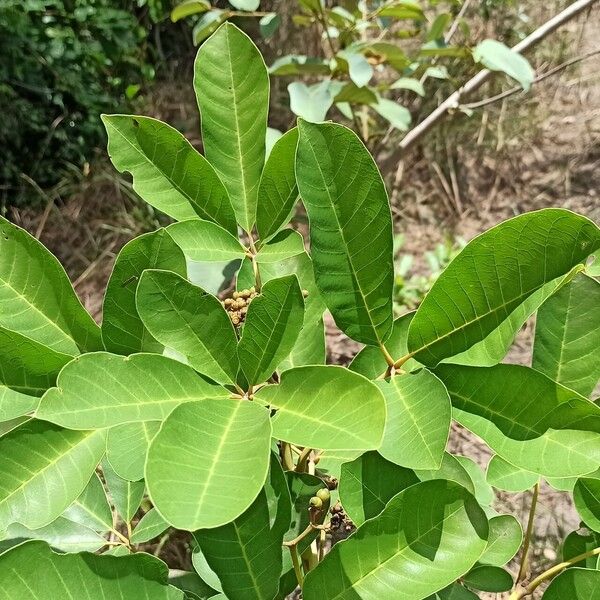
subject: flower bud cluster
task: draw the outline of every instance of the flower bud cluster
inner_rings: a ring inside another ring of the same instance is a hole
[[[249,288],[251,289],[244,289],[240,291],[234,291],[231,298],[227,298],[223,301],[223,305],[229,315],[234,326],[238,326],[244,322],[251,301],[258,295],[254,287]]]

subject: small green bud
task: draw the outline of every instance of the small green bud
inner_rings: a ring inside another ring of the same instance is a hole
[[[323,501],[317,496],[315,496],[310,499],[309,503],[310,507],[318,509],[321,509],[323,505]]]
[[[330,498],[330,493],[328,489],[326,488],[322,488],[317,491],[316,496],[317,497],[324,503],[329,502]]]

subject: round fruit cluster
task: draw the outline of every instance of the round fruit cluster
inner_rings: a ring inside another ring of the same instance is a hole
[[[223,305],[228,313],[234,326],[238,326],[244,322],[251,301],[258,295],[254,287],[249,288],[251,289],[244,289],[240,291],[234,291],[231,298],[224,298]]]

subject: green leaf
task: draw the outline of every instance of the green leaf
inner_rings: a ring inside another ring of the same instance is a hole
[[[284,229],[275,235],[270,241],[260,248],[260,250],[256,256],[256,260],[261,264],[279,262],[299,255],[305,253],[304,241],[302,235],[296,231],[291,229]]]
[[[183,600],[184,595],[168,585],[168,569],[165,563],[148,554],[138,553],[119,557],[87,553],[69,554],[56,554],[45,542],[31,541],[22,544],[0,555],[0,599],[5,600],[20,598],[31,600],[42,600],[85,597],[94,600],[105,598],[143,598],[147,600]]]
[[[377,96],[374,91],[367,87],[357,87],[353,82],[349,82],[341,87],[340,86],[334,87],[330,85],[330,88],[334,96],[334,102],[337,104],[344,103],[370,105],[377,102]]]
[[[309,86],[301,82],[292,82],[287,87],[290,99],[290,108],[293,113],[304,120],[315,123],[324,121],[330,108],[333,104],[335,93],[330,81],[325,80]]]
[[[301,446],[323,449],[338,449],[367,450],[379,447],[383,433],[385,418],[385,401],[379,389],[365,378],[342,367],[331,366],[308,366],[291,369],[282,373],[280,385],[265,386],[255,394],[255,399],[277,411],[272,420],[274,437]]]
[[[453,418],[484,440],[491,449],[507,461],[516,466],[547,477],[570,477],[589,473],[600,467],[600,435],[592,432],[569,430],[549,430],[541,436],[532,440],[520,441],[507,437],[490,421],[474,414],[453,409]]]
[[[590,396],[597,384],[600,377],[600,307],[600,282],[581,273],[547,300],[538,311],[536,322],[536,329],[532,367],[554,380],[586,397]]]
[[[239,361],[244,374],[250,385],[263,382],[270,377],[280,363],[292,350],[302,327],[304,316],[304,303],[302,294],[296,275],[271,280],[262,287],[261,292],[250,304],[238,348]]]
[[[352,461],[357,458],[362,454],[362,450],[326,450],[319,455],[319,459],[317,463],[317,471],[320,476],[324,476],[332,478],[339,479],[341,474],[341,468],[344,463]]]
[[[194,27],[192,32],[194,44],[198,45],[215,32],[222,23],[228,18],[230,13],[226,11],[218,9],[213,9],[201,15]]]
[[[506,570],[498,566],[486,565],[480,565],[478,564],[461,579],[468,587],[486,592],[497,593],[508,591],[513,587],[513,578]]]
[[[197,217],[215,222],[233,234],[237,231],[233,210],[226,191],[215,171],[206,159],[194,149],[191,145],[177,130],[162,122],[148,117],[128,115],[102,115],[109,139],[108,151],[114,165],[119,172],[129,171],[133,177],[133,188],[146,202],[177,220],[189,219]]]
[[[250,507],[232,522],[216,528],[197,531],[194,535],[208,564],[218,575],[224,594],[230,598],[242,598],[271,600],[277,594],[282,566],[282,546],[283,536],[289,526],[291,513],[291,505],[285,477],[278,459],[272,455],[269,476],[264,487]]]
[[[539,480],[539,475],[513,465],[497,455],[494,455],[488,464],[486,476],[487,482],[494,487],[503,491],[518,492],[522,492],[531,489]]]
[[[396,19],[411,19],[420,20],[424,19],[424,14],[418,3],[408,0],[402,0],[393,2],[383,8],[378,12],[378,16],[383,17],[390,17]]]
[[[416,470],[415,472],[421,481],[428,481],[438,479],[445,479],[453,481],[459,484],[472,494],[475,495],[475,486],[469,473],[457,457],[445,451],[443,456],[441,465],[439,469],[431,470]]]
[[[171,12],[170,17],[172,22],[176,22],[189,16],[208,11],[211,7],[209,0],[185,0],[176,6]]]
[[[281,17],[276,13],[266,13],[259,21],[260,34],[264,39],[268,39],[272,37],[275,33],[279,27],[281,23]]]
[[[133,518],[140,507],[145,491],[145,485],[144,481],[139,481],[133,482],[125,480],[118,476],[108,464],[104,461],[103,466],[103,473],[109,492],[113,504],[117,512],[126,523],[130,523]]]
[[[138,544],[150,541],[160,535],[170,527],[164,520],[155,508],[152,508],[142,517],[136,526],[131,537],[131,542],[134,544]]]
[[[600,537],[598,533],[591,531],[581,534],[577,531],[573,531],[567,535],[562,546],[562,560],[567,561],[592,550],[600,546]],[[598,569],[598,555],[593,555],[575,564],[576,566],[594,569]]]
[[[379,451],[383,457],[399,465],[416,469],[436,469],[440,467],[449,433],[451,418],[451,406],[447,391],[438,378],[427,370],[423,370],[414,375],[409,374],[392,377],[389,381],[378,381],[377,385],[384,395],[387,409],[387,415],[383,440]]]
[[[523,532],[519,522],[513,515],[500,515],[492,517],[489,521],[489,533],[488,542],[485,550],[479,561],[480,563],[497,566],[502,566],[508,563],[516,554],[521,546],[523,536]]]
[[[237,355],[237,337],[231,320],[220,301],[214,296],[195,286],[179,275],[167,271],[149,270],[144,272],[138,286],[136,299],[138,312],[146,327],[153,336],[166,346],[185,356],[189,364],[198,371],[220,383],[234,383],[239,369],[239,363]]]
[[[235,236],[216,224],[199,219],[191,219],[167,226],[167,231],[189,260],[195,261],[214,262],[227,261],[244,258],[246,251]]]
[[[373,68],[363,54],[355,49],[347,49],[338,53],[335,59],[340,58],[347,63],[347,68],[351,81],[358,87],[362,87],[367,85],[371,79],[374,73]]]
[[[212,398],[226,398],[230,393],[220,386],[207,382],[188,366],[164,356],[152,354],[139,354],[125,357],[100,352],[85,355],[69,363],[59,375],[57,387],[50,390],[44,395],[36,413],[38,417],[69,427],[79,429],[109,427],[128,422],[162,420],[180,403]]]
[[[2,306],[0,313],[0,327],[19,333],[60,353],[72,355],[100,349],[102,345],[99,328],[83,307],[75,293],[63,268],[55,257],[37,240],[23,229],[0,217],[0,302]]]
[[[83,491],[77,498],[64,512],[62,516],[67,519],[95,531],[102,532],[109,530],[113,527],[111,509],[103,486],[97,474],[94,474]]]
[[[295,175],[295,157],[298,140],[298,128],[293,128],[278,139],[274,144],[268,157],[261,176],[258,194],[260,201],[257,206],[256,225],[260,240],[265,241],[277,233],[281,227],[288,222],[295,207],[298,196],[298,190]]]
[[[391,298],[393,283],[392,238],[391,214],[383,181],[371,156],[355,134],[341,125],[327,124],[315,125],[301,121],[296,168],[300,192],[310,220],[311,251],[317,285],[338,326],[350,337],[365,344],[379,345],[388,337],[393,323]]]
[[[465,470],[467,472],[473,483],[475,497],[480,505],[484,507],[487,507],[491,505],[495,498],[493,490],[486,480],[484,471],[471,458],[464,456],[456,455],[455,458]]]
[[[479,43],[473,50],[473,57],[475,61],[480,63],[490,70],[503,72],[518,82],[524,90],[528,90],[533,82],[535,73],[527,59],[520,54],[499,41],[491,39],[486,39]]]
[[[471,412],[492,422],[508,437],[519,440],[535,439],[551,428],[556,430],[565,429],[600,432],[600,407],[569,389],[554,382],[544,375],[528,367],[517,365],[500,364],[492,367],[476,367],[442,364],[435,371],[448,390],[453,406],[463,411]]]
[[[80,552],[84,551],[95,552],[106,545],[106,540],[98,533],[86,527],[59,516],[56,520],[44,527],[33,530],[27,528],[22,525],[15,523],[9,526],[6,532],[6,540],[16,544],[25,540],[34,539],[46,542],[55,549],[64,552]]]
[[[369,519],[376,517],[382,512],[389,500],[404,489],[420,481],[412,470],[401,467],[387,460],[376,451],[370,451],[362,455],[353,461],[342,465],[339,488],[340,500],[346,512],[355,524],[359,526]]]
[[[256,11],[260,4],[260,0],[229,0],[229,3],[235,8],[239,10],[246,11]]]
[[[183,590],[187,593],[190,600],[206,600],[217,596],[217,591],[213,589],[196,574],[197,573],[171,569],[169,573],[169,581],[171,585]]]
[[[260,268],[260,273],[263,284],[272,279],[294,273],[298,278],[302,289],[307,291],[308,295],[305,299],[304,323],[295,345],[288,357],[284,359],[280,366],[281,371],[299,366],[325,363],[325,337],[323,320],[324,304],[315,283],[312,261],[304,251],[303,253],[286,260],[275,263],[261,263]],[[238,274],[238,289],[248,288],[254,285],[254,277],[250,261],[245,260]]]
[[[388,365],[380,349],[372,346],[366,346],[355,356],[349,366],[351,370],[361,374],[370,379],[375,379],[384,374]],[[392,331],[385,344],[386,348],[393,357],[399,358],[407,354],[407,336],[410,323],[415,313],[411,312],[401,316],[394,321]],[[410,358],[402,367],[406,371],[412,371],[422,366]]]
[[[434,366],[443,359],[457,354],[469,348],[492,332],[521,304],[546,283],[567,273],[576,265],[584,261],[600,244],[600,231],[590,220],[562,209],[544,209],[515,217],[491,229],[472,240],[440,275],[415,314],[409,329],[408,348],[417,360],[429,366]]]
[[[259,182],[265,158],[265,144],[269,95],[269,81],[266,67],[260,53],[249,37],[231,23],[225,23],[203,44],[198,53],[195,64],[194,86],[202,118],[202,135],[206,156],[218,173],[227,189],[239,224],[249,233],[255,220]]]
[[[596,570],[579,568],[574,568],[566,570],[553,579],[543,595],[543,600],[564,600],[568,598],[570,600],[598,600],[600,597],[600,571]]]
[[[104,452],[105,436],[104,431],[79,431],[65,430],[55,425],[42,421],[30,420],[0,438],[0,532],[10,524],[16,522],[33,529],[47,525],[60,515],[84,490]]]
[[[301,75],[328,75],[331,70],[328,61],[318,58],[299,55],[285,55],[275,60],[269,69],[269,74],[278,76]]]
[[[230,522],[244,512],[254,501],[265,481],[269,465],[271,429],[268,412],[254,402],[221,398],[182,405],[171,413],[150,445],[146,467],[146,479],[150,496],[154,505],[168,523],[180,529],[193,530],[220,526]]]
[[[56,379],[61,368],[71,360],[71,356],[57,352],[48,347],[18,333],[0,327],[0,422],[7,421],[32,412],[38,405],[40,396],[49,388],[55,385]]]
[[[456,582],[434,594],[425,600],[479,600],[479,597],[473,592],[464,587]]]
[[[423,98],[425,95],[425,90],[423,85],[420,80],[412,78],[402,77],[393,83],[390,87],[390,89],[406,89],[414,92]]]
[[[573,499],[577,510],[582,519],[589,528],[600,533],[600,478],[583,477],[578,479],[573,491]]]
[[[392,126],[400,131],[406,131],[409,129],[412,119],[410,111],[405,107],[401,105],[396,101],[385,98],[379,97],[376,103],[371,106],[377,113],[390,122]]]
[[[123,479],[131,481],[138,481],[144,478],[144,470],[147,453],[150,442],[160,427],[160,421],[143,421],[141,422],[125,423],[109,428],[107,435],[107,459],[116,474]]]
[[[328,598],[422,598],[445,587],[470,570],[485,548],[488,535],[487,519],[473,497],[463,488],[452,482],[437,480],[417,484],[407,488],[392,499],[377,519],[366,521],[345,543],[337,544],[319,565],[308,573],[303,590],[305,600]]]
[[[142,235],[132,240],[124,246],[118,255],[106,289],[103,305],[102,335],[104,346],[110,352],[127,355],[136,352],[144,351],[161,353],[164,347],[152,337],[143,325],[135,306],[136,287],[143,271],[147,269],[163,269],[183,275],[187,274],[185,257],[177,245],[164,229]]]

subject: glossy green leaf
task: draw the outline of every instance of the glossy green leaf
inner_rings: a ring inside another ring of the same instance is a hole
[[[424,19],[424,14],[418,3],[410,0],[402,0],[400,1],[392,2],[380,10],[378,14],[382,17],[390,17],[396,19],[412,19],[419,20]]]
[[[487,519],[473,497],[463,488],[452,482],[437,480],[413,485],[396,495],[387,505],[378,518],[367,521],[344,543],[337,544],[319,565],[306,576],[303,592],[305,600],[328,598],[383,598],[392,597],[399,600],[411,600],[424,597],[445,587],[470,570],[485,548],[488,535]]]
[[[425,90],[423,85],[420,80],[412,78],[405,77],[401,77],[393,83],[390,87],[390,89],[406,89],[414,92],[420,96],[425,97]]]
[[[562,546],[562,560],[566,561],[588,552],[600,546],[600,536],[597,532],[584,530],[583,532],[574,531],[568,534],[565,539]],[[599,565],[599,560],[597,555],[592,555],[574,565],[577,567],[584,567],[592,569],[597,569]]]
[[[384,374],[388,366],[384,356],[380,349],[372,346],[365,346],[354,358],[349,366],[350,370],[354,371],[361,374],[370,379],[375,379]],[[397,359],[407,354],[407,338],[409,325],[415,313],[411,312],[400,317],[394,321],[392,332],[386,341],[385,346],[393,358]],[[406,371],[412,371],[422,366],[412,359],[409,359],[401,368]]]
[[[62,516],[71,521],[98,532],[105,532],[113,527],[111,509],[103,486],[97,474],[94,474],[83,491],[69,507],[63,512]]]
[[[339,479],[341,474],[341,468],[344,463],[352,461],[357,458],[362,454],[362,450],[327,450],[320,453],[318,462],[317,463],[317,472],[320,476],[324,476],[332,478]]]
[[[532,366],[552,379],[588,398],[596,386],[600,377],[600,289],[600,282],[585,275],[580,274],[547,300],[538,311],[536,322],[536,330]]]
[[[410,111],[396,101],[385,98],[378,97],[376,103],[372,105],[372,108],[380,115],[388,121],[396,129],[400,131],[407,131],[411,125],[412,117]]]
[[[531,489],[539,480],[539,475],[511,464],[499,456],[495,454],[488,464],[486,476],[487,482],[494,487],[503,491],[518,492],[522,492]]]
[[[38,417],[68,427],[82,429],[89,427],[95,428],[108,427],[128,422],[162,420],[180,403],[211,398],[227,397],[229,393],[224,388],[206,381],[188,366],[164,356],[152,354],[138,354],[126,357],[101,352],[85,355],[69,363],[60,374],[56,388],[51,389],[44,395],[36,413]]]
[[[260,239],[266,241],[288,222],[295,207],[298,196],[298,190],[295,174],[295,158],[298,139],[298,128],[293,128],[277,140],[273,146],[265,165],[261,176],[258,194],[260,200],[257,205],[256,226]]]
[[[549,430],[541,436],[532,440],[520,441],[507,437],[491,422],[474,414],[453,409],[453,418],[484,440],[491,449],[505,460],[516,466],[547,477],[570,477],[589,473],[600,467],[600,435],[592,432],[569,430]]]
[[[192,15],[208,11],[211,7],[209,0],[185,0],[176,5],[172,11],[170,17],[172,22],[177,22],[177,21]]]
[[[517,365],[500,364],[492,367],[474,367],[458,365],[442,364],[434,371],[446,386],[454,407],[480,416],[492,422],[508,437],[519,440],[533,439],[542,435],[549,429],[567,429],[600,432],[600,408],[575,392],[556,383],[544,375],[528,367]]]
[[[309,122],[317,123],[325,120],[329,110],[333,105],[335,93],[335,89],[329,80],[324,80],[312,85],[307,85],[301,82],[295,81],[289,84],[287,88],[290,100],[290,110],[297,116]]]
[[[164,269],[182,275],[186,275],[186,261],[183,253],[163,228],[158,231],[141,235],[125,245],[118,255],[106,289],[103,305],[102,335],[104,346],[109,352],[126,355],[143,351],[162,353],[163,346],[152,337],[142,323],[135,306],[136,287],[144,269]]]
[[[376,517],[382,512],[389,500],[404,489],[420,481],[414,471],[397,465],[387,460],[376,451],[370,451],[362,455],[353,461],[342,465],[339,487],[340,500],[346,512],[355,524],[359,526],[369,519]]]
[[[119,557],[87,553],[71,554],[56,554],[45,542],[30,541],[16,547],[0,556],[0,600],[13,600],[20,598],[31,600],[53,600],[85,597],[91,600],[101,600],[109,598],[143,598],[147,600],[183,600],[183,593],[168,585],[168,568],[163,562],[148,554],[138,553]]]
[[[493,490],[486,480],[484,471],[481,468],[476,462],[467,456],[455,455],[456,459],[465,470],[467,472],[473,483],[475,497],[480,505],[484,507],[490,506],[495,498]]]
[[[272,419],[273,433],[276,438],[302,446],[323,449],[374,449],[380,446],[385,420],[385,401],[378,388],[364,377],[337,366],[306,366],[288,370],[282,374],[280,384],[266,386],[255,394],[255,399],[277,411]]]
[[[173,586],[185,591],[189,600],[207,600],[210,598],[217,597],[218,592],[213,589],[196,574],[196,573],[171,569],[169,572],[169,583]]]
[[[173,411],[151,443],[146,466],[146,479],[150,496],[155,506],[166,521],[179,529],[193,530],[220,526],[230,522],[244,512],[256,498],[266,479],[269,463],[271,428],[268,412],[254,402],[221,398],[182,405]]]
[[[59,517],[47,526],[33,530],[16,523],[9,526],[6,532],[6,539],[16,543],[32,539],[45,541],[53,548],[62,552],[80,552],[84,551],[95,552],[106,545],[106,539],[96,532],[86,527],[68,520],[63,517]]]
[[[217,223],[234,235],[237,231],[233,210],[226,191],[215,171],[204,157],[198,153],[180,133],[169,125],[148,117],[125,115],[103,115],[102,119],[106,128],[109,140],[108,151],[114,165],[119,172],[129,171],[133,177],[133,189],[148,203],[177,220],[183,220],[197,217]]]
[[[195,286],[179,275],[167,271],[149,270],[142,275],[137,292],[136,302],[138,312],[146,327],[154,337],[170,348],[183,355],[191,366],[201,373],[220,383],[234,383],[239,369],[239,363],[237,355],[237,337],[231,320],[220,301],[214,296]]]
[[[600,230],[589,220],[562,209],[545,209],[515,217],[491,229],[472,240],[442,273],[418,309],[409,327],[408,350],[422,363],[433,367],[443,359],[463,352],[495,330],[522,303],[545,284],[567,273],[576,265],[584,261],[600,244]]]
[[[150,442],[160,427],[160,421],[143,421],[139,422],[125,423],[110,428],[107,433],[107,442],[106,447],[107,459],[115,473],[123,479],[131,481],[138,481],[144,478],[144,470],[147,453]]]
[[[462,578],[463,583],[471,588],[485,592],[498,593],[509,591],[513,586],[513,578],[506,570],[498,566],[486,565],[480,565],[478,564]]]
[[[250,231],[255,221],[259,182],[265,158],[265,145],[269,90],[269,82],[266,66],[258,50],[248,36],[231,23],[225,23],[199,50],[195,64],[194,85],[202,119],[202,135],[206,156],[218,173],[228,191],[238,222],[246,231]]]
[[[55,257],[37,240],[23,229],[0,217],[0,313],[0,326],[28,337],[60,353],[74,355],[80,352],[97,350],[102,347],[100,329],[86,311],[75,293],[63,268]]]
[[[284,229],[275,235],[270,241],[260,248],[256,258],[259,264],[271,263],[283,261],[301,254],[305,253],[304,241],[301,234],[291,229]]]
[[[218,27],[229,17],[229,12],[221,9],[214,9],[202,14],[194,26],[192,33],[193,37],[193,41],[195,45],[199,45],[201,43],[218,29]]]
[[[579,568],[573,568],[566,570],[553,579],[543,595],[543,600],[586,600],[600,600],[600,571],[596,570]]]
[[[103,462],[103,473],[113,505],[120,516],[126,523],[130,523],[140,506],[145,492],[145,485],[144,481],[139,481],[133,482],[123,479],[116,474],[109,464]]]
[[[23,424],[0,438],[0,532],[10,524],[16,522],[33,529],[47,525],[60,515],[84,490],[104,452],[105,436],[104,431],[79,431],[65,430],[48,422],[32,420]]]
[[[361,87],[366,86],[371,79],[374,73],[373,68],[364,55],[355,49],[346,49],[337,54],[336,59],[341,58],[347,65],[347,70],[350,78],[356,86]]]
[[[264,263],[260,265],[260,273],[263,283],[275,278],[291,274],[295,274],[298,278],[302,289],[309,293],[304,301],[305,307],[303,327],[291,352],[282,362],[280,366],[281,371],[299,366],[325,363],[325,337],[323,320],[324,304],[315,283],[312,262],[307,254],[303,253],[281,262],[273,263]],[[251,264],[247,259],[242,264],[238,277],[238,288],[248,288],[254,285],[254,277]]]
[[[273,599],[277,593],[282,566],[282,546],[283,536],[289,527],[291,512],[291,503],[284,473],[277,458],[273,456],[271,460],[270,473],[264,487],[250,507],[231,523],[216,528],[197,531],[194,535],[209,566],[218,574],[223,591],[226,597],[252,600]]]
[[[245,250],[236,237],[218,225],[201,219],[190,219],[168,226],[167,231],[189,260],[195,261],[214,262],[229,261],[244,258]]]
[[[136,526],[131,537],[131,542],[134,544],[138,544],[147,542],[157,537],[167,530],[169,526],[160,515],[156,509],[152,508],[142,517]]]
[[[262,288],[260,293],[251,303],[247,313],[242,335],[238,347],[238,354],[241,367],[248,383],[252,385],[266,381],[285,357],[290,353],[298,337],[304,321],[304,301],[297,277],[293,274],[285,277],[270,280]]]
[[[443,456],[441,465],[438,469],[430,470],[414,470],[421,481],[426,481],[438,479],[445,479],[456,482],[472,494],[475,495],[475,487],[470,475],[457,457],[445,451]]]
[[[299,140],[296,168],[300,192],[310,220],[311,255],[313,260],[317,285],[338,326],[353,339],[371,345],[378,345],[387,339],[393,324],[391,296],[393,284],[392,235],[391,215],[383,180],[372,158],[357,136],[350,130],[342,126],[328,123],[316,125],[301,121],[299,125]]]
[[[500,515],[492,517],[489,521],[489,534],[487,546],[482,556],[480,557],[479,562],[485,564],[499,566],[504,566],[515,556],[521,546],[523,536],[523,532],[519,522],[513,515]]]
[[[600,533],[600,478],[583,477],[578,479],[573,491],[573,498],[577,511],[586,525],[591,529]]]
[[[422,370],[415,374],[410,374],[395,376],[388,381],[378,381],[377,385],[385,397],[387,413],[384,435],[379,451],[383,457],[399,465],[416,469],[436,469],[440,467],[449,433],[451,418],[451,406],[447,391],[438,378],[427,370]]]
[[[479,43],[473,50],[473,57],[475,61],[480,63],[490,70],[503,72],[515,80],[527,91],[530,87],[535,77],[535,73],[526,58],[519,53],[496,40],[490,39],[486,39]]]
[[[441,590],[435,594],[427,598],[426,600],[479,600],[479,596],[466,588],[456,581],[455,583]]]
[[[299,55],[286,55],[276,59],[269,68],[269,74],[281,76],[288,75],[326,75],[330,73],[330,69],[329,62],[320,58],[310,57]]]

